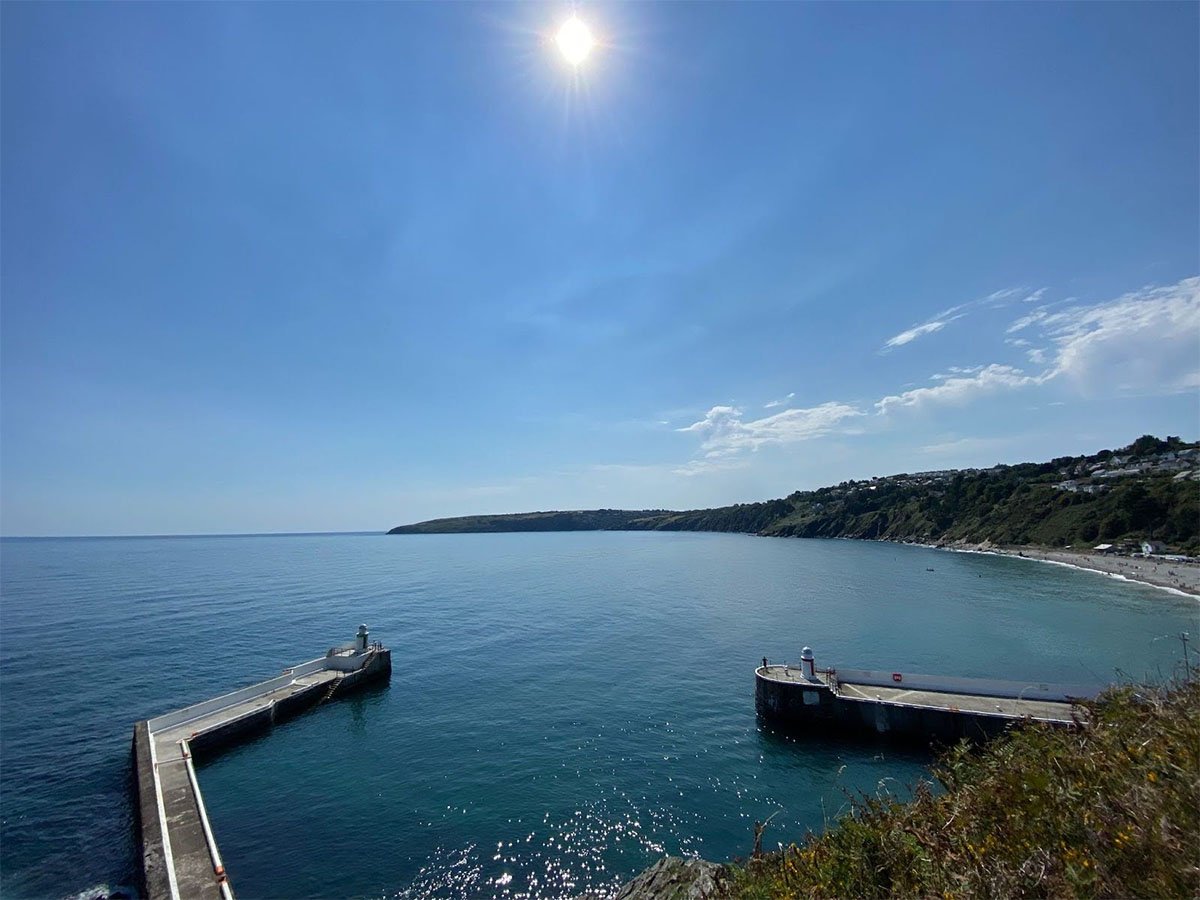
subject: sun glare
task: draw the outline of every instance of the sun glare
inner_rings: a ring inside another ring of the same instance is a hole
[[[562,25],[557,34],[555,40],[564,58],[573,66],[578,66],[587,58],[595,45],[595,41],[591,31],[587,25],[577,17],[573,16]]]

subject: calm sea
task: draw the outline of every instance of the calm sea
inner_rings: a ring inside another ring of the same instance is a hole
[[[789,741],[761,730],[754,717],[752,669],[763,658],[795,660],[808,643],[821,664],[980,676],[1103,681],[1169,673],[1179,659],[1178,631],[1197,628],[1196,601],[1094,575],[1031,562],[883,544],[702,534],[565,533],[443,536],[322,535],[274,537],[9,540],[0,545],[0,890],[5,898],[69,896],[135,882],[129,750],[133,722],[262,679],[350,638],[360,621],[395,651],[391,685],[325,706],[205,764],[199,773],[215,831],[239,897],[560,897],[615,884],[665,853],[699,854],[719,860],[750,851],[753,821],[774,814],[766,844],[798,839],[841,811],[854,791],[905,793],[929,760],[885,745]]]

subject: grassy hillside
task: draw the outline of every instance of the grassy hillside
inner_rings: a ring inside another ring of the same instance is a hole
[[[1063,480],[1051,463],[1041,466],[1031,464],[960,474],[936,482],[894,479],[855,483],[789,496],[793,510],[761,531],[772,535],[865,537],[932,542],[990,542],[999,544],[1088,545],[1101,541],[1155,539],[1182,549],[1195,550],[1200,522],[1200,486],[1194,480],[1177,481],[1171,473],[1152,473],[1115,482],[1103,494],[1073,493],[1054,487]]]
[[[918,896],[931,897],[1197,897],[1200,888],[1200,683],[1183,683],[1168,691],[1118,689],[1091,705],[1092,723],[1076,731],[1028,724],[982,749],[956,748],[941,760],[934,772],[946,790],[941,796],[920,788],[911,803],[863,797],[853,811],[824,834],[742,866],[732,866],[733,896],[753,900],[769,898]]]
[[[664,530],[740,532],[779,536],[871,538],[940,543],[958,542],[1060,546],[1154,539],[1183,552],[1200,553],[1200,482],[1195,481],[1199,445],[1145,435],[1126,448],[1084,456],[976,470],[953,470],[900,475],[849,482],[772,501],[693,511],[623,510],[564,511],[440,519],[391,529],[393,534],[520,531],[595,530]]]

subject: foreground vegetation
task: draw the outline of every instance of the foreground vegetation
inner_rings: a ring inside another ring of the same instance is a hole
[[[856,801],[854,812],[821,836],[728,869],[734,898],[939,896],[944,897],[1195,897],[1200,895],[1200,684],[1184,683],[1163,692],[1116,689],[1097,704],[1089,704],[1091,723],[1074,731],[1029,725],[979,750],[960,745],[941,759],[934,772],[946,791],[938,796],[922,785],[909,803],[867,797]]]
[[[557,511],[441,519],[391,529],[393,534],[523,531],[613,530],[665,530],[738,532],[776,536],[869,538],[932,543],[991,543],[1003,545],[1088,546],[1098,542],[1157,540],[1182,553],[1200,553],[1200,484],[1178,466],[1196,467],[1197,459],[1163,461],[1163,456],[1196,448],[1173,437],[1162,440],[1148,435],[1119,450],[988,469],[905,474],[839,484],[770,501],[694,511],[624,510]],[[1140,466],[1143,471],[1113,478],[1113,470],[1129,471]]]

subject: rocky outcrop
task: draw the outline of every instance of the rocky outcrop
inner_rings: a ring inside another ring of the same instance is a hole
[[[623,886],[615,896],[615,900],[723,900],[732,896],[730,879],[726,867],[700,859],[685,859],[678,857],[667,856]]]

